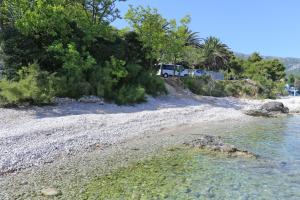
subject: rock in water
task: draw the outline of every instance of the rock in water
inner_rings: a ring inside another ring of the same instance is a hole
[[[46,188],[42,190],[41,189],[41,193],[45,196],[56,196],[61,195],[61,192],[58,190],[54,188]]]
[[[283,103],[279,102],[270,102],[262,105],[259,109],[255,109],[249,110],[244,111],[244,114],[256,117],[275,117],[282,114],[287,114],[289,113],[289,109],[286,107],[285,107]]]
[[[251,116],[258,117],[271,117],[272,115],[271,113],[265,110],[259,109],[254,109],[252,110],[248,110],[244,111],[244,114]]]
[[[213,151],[225,153],[231,156],[251,157],[255,158],[259,157],[258,156],[250,152],[237,149],[236,147],[232,145],[226,144],[218,137],[209,135],[203,135],[198,139],[192,140],[194,141],[184,143],[184,145],[186,145],[190,147],[195,148],[205,149]]]

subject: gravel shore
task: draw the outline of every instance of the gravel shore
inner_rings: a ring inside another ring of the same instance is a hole
[[[241,108],[241,104],[228,99],[214,100],[214,104],[207,102],[203,102],[191,99],[165,97],[158,99],[150,99],[148,103],[135,106],[119,107],[115,105],[105,104],[107,105],[87,104],[72,102],[59,105],[39,108],[35,107],[24,110],[0,109],[0,174],[11,172],[37,165],[41,165],[46,163],[50,163],[61,157],[72,155],[82,151],[87,151],[98,145],[111,145],[150,132],[156,132],[176,126],[184,126],[190,124],[195,124],[206,121],[233,120],[242,120],[242,115],[239,110]]]
[[[8,180],[11,180],[12,174],[17,174],[24,171],[28,174],[32,173],[32,169],[40,169],[52,163],[64,163],[68,162],[73,163],[69,159],[79,157],[81,158],[72,160],[79,165],[86,153],[92,153],[110,146],[115,148],[137,138],[149,137],[153,137],[157,140],[160,133],[166,130],[174,129],[174,127],[181,128],[208,123],[217,122],[229,125],[236,122],[246,122],[252,118],[245,115],[240,111],[259,105],[263,101],[257,101],[243,100],[232,98],[224,98],[202,97],[187,95],[171,95],[158,98],[149,98],[147,103],[134,106],[119,106],[111,104],[100,105],[75,102],[70,101],[55,106],[39,107],[34,107],[23,109],[0,109],[0,186],[6,184]],[[295,113],[299,112],[300,98],[289,98],[280,100]],[[140,140],[138,144],[143,144]],[[167,143],[167,140],[161,140]]]
[[[77,152],[90,150],[99,145],[110,145],[139,136],[149,132],[154,133],[177,126],[183,126],[206,122],[220,121],[224,120],[229,121],[240,121],[247,120],[246,116],[242,114],[241,110],[260,105],[263,101],[251,100],[241,100],[233,98],[221,98],[199,97],[199,99],[193,98],[185,98],[173,96],[167,96],[155,99],[150,98],[148,102],[135,106],[124,106],[120,107],[112,104],[99,105],[95,104],[87,104],[75,102],[64,103],[56,106],[40,107],[33,107],[22,110],[6,109],[0,109],[0,174],[11,172],[37,165],[52,162],[60,157],[76,154]],[[279,100],[291,109],[291,112],[297,113],[300,106],[300,98],[287,98]]]

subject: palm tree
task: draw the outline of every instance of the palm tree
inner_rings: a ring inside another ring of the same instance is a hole
[[[186,37],[187,35],[186,39],[186,43],[185,46],[191,46],[197,48],[201,48],[202,46],[201,42],[204,40],[198,36],[199,33],[198,32],[194,32],[191,30],[187,28],[185,30]],[[169,33],[170,31],[170,23],[168,22],[164,24],[162,28],[167,32],[165,33]]]
[[[230,60],[232,53],[227,45],[222,43],[218,38],[213,37],[209,37],[205,39],[204,43],[201,47],[201,51],[203,59],[203,63],[208,69],[212,70],[216,70],[225,69],[227,64]]]
[[[186,44],[184,45],[189,46],[191,46],[197,48],[201,48],[202,46],[201,42],[202,42],[203,39],[198,36],[199,33],[198,32],[194,32],[191,30],[187,28],[185,31],[186,31],[187,38],[186,40]]]

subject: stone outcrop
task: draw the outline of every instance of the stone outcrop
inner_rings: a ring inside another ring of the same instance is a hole
[[[244,114],[257,117],[275,117],[284,114],[288,114],[289,112],[289,108],[285,107],[283,103],[279,102],[269,102],[264,104],[257,109],[253,109],[244,111]]]
[[[197,148],[209,150],[211,151],[224,153],[229,155],[230,156],[237,156],[248,157],[257,158],[258,156],[252,153],[247,151],[241,150],[232,145],[226,144],[220,139],[220,137],[205,135],[201,136],[201,137],[190,142],[186,142],[183,144],[192,148]]]
[[[286,107],[285,107],[283,103],[279,102],[268,102],[270,103],[266,103],[261,106],[261,109],[264,110],[268,111],[269,112],[276,112],[285,113],[289,113],[289,109]]]

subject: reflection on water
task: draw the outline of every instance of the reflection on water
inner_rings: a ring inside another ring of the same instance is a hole
[[[90,183],[84,196],[88,199],[281,199],[300,199],[300,116],[286,118],[262,120],[253,124],[236,129],[232,132],[221,132],[219,133],[226,142],[231,143],[239,147],[256,153],[262,157],[258,160],[241,158],[230,158],[220,155],[202,152],[195,150],[191,151],[182,149],[180,150],[168,151],[157,157],[151,159],[120,170],[110,175],[101,178]]]

